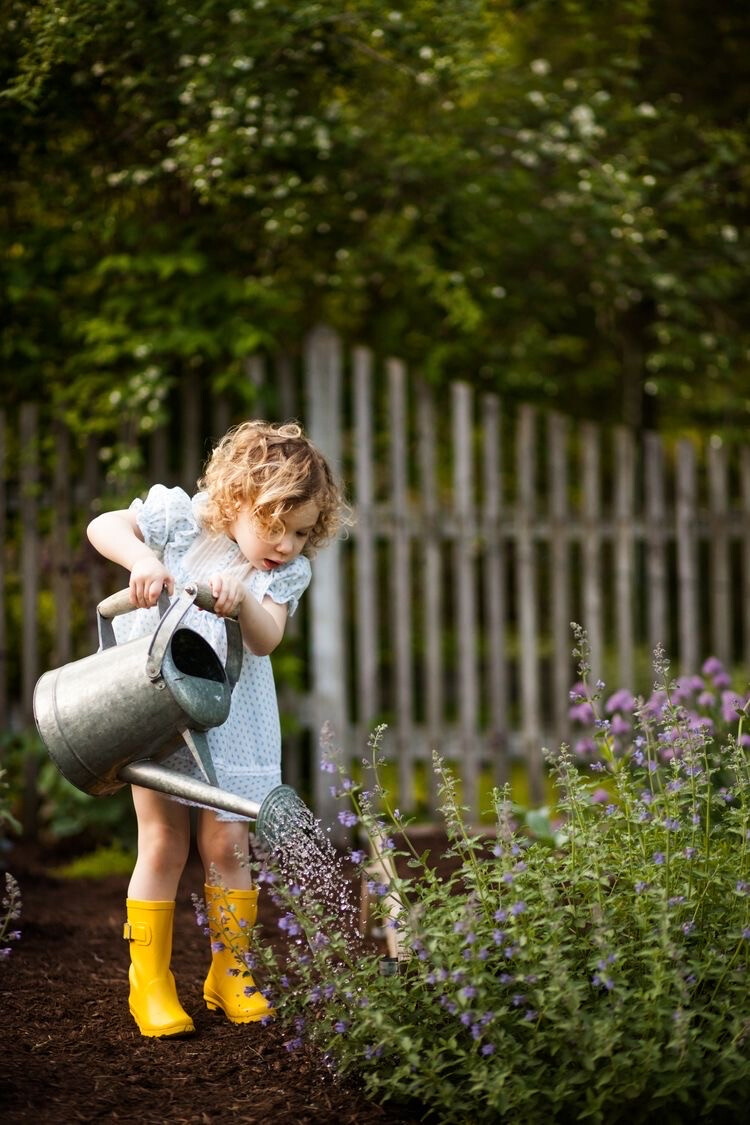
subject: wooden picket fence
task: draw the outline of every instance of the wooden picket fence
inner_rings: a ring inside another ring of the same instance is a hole
[[[247,378],[256,398],[255,413],[274,419],[297,417],[342,473],[357,516],[350,535],[315,558],[313,583],[290,627],[290,645],[305,656],[301,685],[279,675],[283,712],[297,721],[285,744],[285,779],[304,787],[320,816],[335,818],[329,776],[316,769],[319,733],[327,723],[347,758],[359,762],[375,724],[385,723],[382,754],[394,762],[400,808],[412,809],[419,799],[434,814],[437,798],[430,761],[434,750],[459,768],[464,804],[478,817],[482,779],[502,783],[521,762],[532,801],[544,799],[542,748],[568,737],[569,690],[575,678],[571,621],[585,626],[591,645],[593,678],[604,677],[609,687],[649,691],[652,651],[663,644],[675,671],[695,671],[711,653],[735,669],[750,666],[750,446],[730,448],[715,436],[666,439],[653,432],[638,439],[626,428],[607,429],[525,406],[511,413],[494,393],[478,394],[464,381],[439,394],[396,359],[380,361],[364,346],[347,352],[334,332],[321,327],[308,338],[299,356],[249,363]],[[0,558],[0,720],[3,728],[31,727],[33,686],[41,672],[92,651],[93,609],[102,596],[125,583],[125,574],[96,558],[82,535],[85,523],[102,504],[128,503],[131,496],[113,494],[103,473],[101,439],[76,448],[64,426],[49,422],[43,407],[29,402],[17,416],[0,418],[0,458],[5,466],[0,493],[0,523],[5,549]],[[192,487],[211,443],[238,419],[240,396],[212,399],[196,379],[187,379],[172,398],[173,424],[147,440],[145,480]]]

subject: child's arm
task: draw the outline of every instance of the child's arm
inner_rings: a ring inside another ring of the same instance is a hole
[[[215,599],[214,612],[224,616],[237,615],[245,646],[254,654],[259,656],[268,655],[278,646],[284,634],[288,612],[288,605],[275,603],[268,595],[260,604],[232,574],[220,573],[211,577],[209,584]]]
[[[87,534],[90,542],[100,554],[130,571],[130,593],[133,604],[140,608],[147,608],[155,605],[163,588],[171,595],[174,590],[174,579],[153,550],[145,543],[134,513],[129,510],[121,510],[100,514],[87,526]]]

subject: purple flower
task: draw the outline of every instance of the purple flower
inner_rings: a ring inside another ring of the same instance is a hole
[[[605,705],[605,709],[609,714],[617,711],[633,712],[636,702],[632,694],[626,689],[620,689],[610,696]]]
[[[341,824],[347,827],[352,827],[357,824],[358,818],[354,812],[347,810],[341,810],[338,814],[338,819]]]
[[[515,902],[511,908],[511,915],[518,916],[526,910],[526,905],[524,901],[520,900]]]
[[[507,918],[507,911],[503,909],[500,909],[495,912],[494,916],[494,920],[500,922],[504,922]]]
[[[724,690],[721,695],[721,707],[722,717],[726,723],[731,723],[736,721],[742,708],[742,703],[738,696],[733,692]]]
[[[284,1042],[284,1046],[287,1051],[291,1052],[301,1048],[303,1042],[301,1038],[297,1037]]]
[[[494,1052],[495,1048],[494,1044],[490,1043],[485,1043],[481,1048],[481,1054],[486,1057],[490,1055]]]
[[[570,719],[583,725],[590,725],[595,719],[595,713],[593,708],[587,700],[573,705],[569,710],[568,714]]]
[[[338,1020],[334,1025],[334,1030],[339,1034],[345,1034],[348,1028],[347,1022],[343,1020]]]
[[[658,866],[663,865],[665,857],[663,852],[654,852],[652,858],[653,863]]]
[[[634,888],[637,894],[641,893],[648,888],[649,884],[644,881],[637,881]]]
[[[366,853],[360,849],[352,849],[350,852],[350,858],[353,863],[357,865],[361,864],[367,859]]]

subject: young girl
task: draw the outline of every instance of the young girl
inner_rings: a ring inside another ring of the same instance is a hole
[[[171,595],[191,580],[209,585],[215,599],[215,614],[192,608],[184,622],[207,638],[221,656],[225,650],[223,615],[238,617],[244,644],[244,660],[226,723],[206,732],[219,786],[258,803],[281,781],[279,716],[269,655],[282,639],[287,619],[311,579],[309,557],[334,536],[344,520],[345,504],[326,460],[295,423],[278,426],[251,420],[231,430],[215,447],[192,499],[182,489],[153,485],[143,502],[137,498],[128,509],[96,516],[87,529],[90,542],[104,556],[128,569],[131,601],[138,610],[115,619],[114,627],[119,644],[154,631],[158,622],[157,600],[163,588]],[[190,815],[188,805],[154,791],[132,786],[138,829],[138,856],[129,886],[124,934],[130,945],[130,1010],[142,1035],[164,1037],[194,1032],[193,1021],[180,1004],[170,967],[175,896],[190,847]],[[258,890],[252,887],[248,866],[248,822],[231,814],[200,807],[197,816],[197,844],[206,875],[205,894],[213,957],[203,991],[209,1009],[222,1009],[232,1023],[254,1022],[272,1014],[266,999],[237,968],[236,954],[221,943],[228,935],[235,950],[247,949],[249,932],[256,919]],[[193,777],[203,779],[186,746],[171,753],[163,764]]]

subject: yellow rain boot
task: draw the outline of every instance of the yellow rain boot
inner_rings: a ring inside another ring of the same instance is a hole
[[[204,889],[208,924],[212,950],[212,963],[204,985],[204,999],[209,1010],[222,1009],[230,1021],[237,1024],[255,1022],[275,1014],[268,1002],[258,989],[241,956],[250,950],[251,932],[257,916],[258,889],[244,890],[226,890],[219,886],[206,885]]]
[[[123,936],[130,944],[131,965],[129,971],[130,990],[129,1001],[130,1010],[142,1035],[148,1037],[162,1037],[184,1035],[196,1031],[192,1019],[183,1009],[177,996],[175,980],[170,968],[175,901],[143,901],[127,899],[127,921],[124,925]]]

